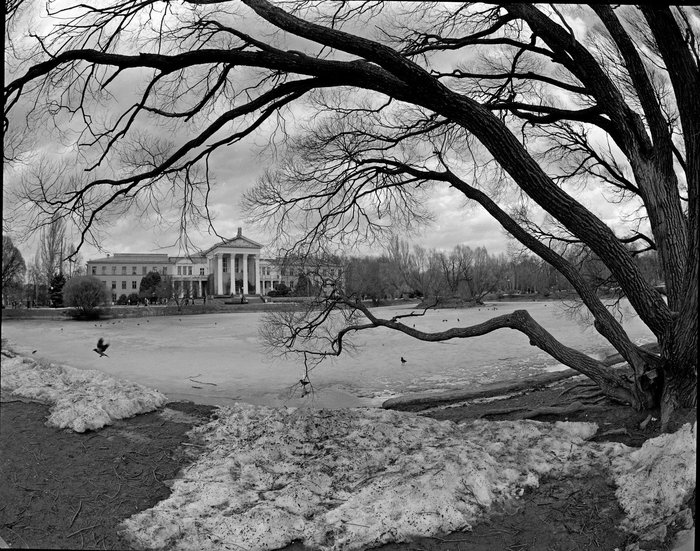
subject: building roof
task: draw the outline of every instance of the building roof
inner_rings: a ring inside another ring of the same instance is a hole
[[[167,254],[135,253],[116,253],[113,255],[101,258],[88,260],[87,263],[101,263],[108,264],[112,263],[116,264],[135,263],[169,263],[169,259]]]
[[[184,260],[188,260],[197,263],[207,263],[207,258],[203,255],[191,255],[187,256],[173,256],[169,257],[169,262],[176,263]]]

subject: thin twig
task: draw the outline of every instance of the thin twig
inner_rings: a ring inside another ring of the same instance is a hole
[[[75,521],[82,508],[82,499],[79,504],[79,506],[70,523],[68,527],[69,528],[71,528]]]
[[[112,496],[107,495],[107,496],[109,499],[111,501],[117,497],[117,496],[121,490],[121,483],[120,481],[118,488],[118,489],[114,495]]]
[[[97,524],[91,526],[83,528],[72,533],[66,536],[66,538],[69,538],[83,532],[97,527],[99,525]]]

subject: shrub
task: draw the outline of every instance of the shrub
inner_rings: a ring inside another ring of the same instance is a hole
[[[118,305],[127,305],[128,303],[128,298],[126,294],[121,294],[118,299],[117,302]]]
[[[274,285],[274,289],[268,292],[268,296],[273,297],[283,297],[289,295],[291,290],[287,285],[281,282]]]
[[[100,306],[105,306],[108,299],[107,291],[103,283],[97,278],[90,276],[76,276],[67,281],[63,288],[62,296],[64,305],[73,308],[69,313],[72,317],[80,319],[95,319],[100,317],[101,313]]]
[[[130,293],[128,297],[128,304],[131,305],[135,305],[139,303],[140,302],[140,298],[138,294],[136,293]]]

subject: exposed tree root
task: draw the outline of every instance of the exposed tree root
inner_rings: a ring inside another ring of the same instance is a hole
[[[504,415],[516,412],[523,411],[529,409],[525,407],[513,407],[510,408],[495,409],[491,411],[480,414],[477,418],[483,418],[491,416],[500,415]]]
[[[578,400],[563,406],[545,406],[534,409],[530,409],[523,407],[506,408],[483,413],[478,417],[483,418],[493,416],[517,413],[513,418],[522,419],[530,419],[546,415],[565,415],[581,411],[596,411],[602,409],[602,406],[595,405],[595,403],[585,403]],[[605,399],[604,395],[602,398]]]
[[[605,397],[603,391],[598,388],[597,389],[586,392],[577,393],[571,396],[572,401],[584,401],[593,399],[597,399],[601,397]]]
[[[558,398],[576,389],[581,388],[586,388],[590,389],[595,388],[600,388],[596,384],[589,380],[590,381],[582,382],[567,388],[561,392],[558,396]]]

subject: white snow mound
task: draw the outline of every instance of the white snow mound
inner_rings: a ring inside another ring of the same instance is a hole
[[[414,414],[376,409],[319,410],[270,408],[240,404],[218,410],[218,419],[191,431],[206,443],[202,454],[173,484],[171,496],[151,509],[134,515],[122,523],[122,533],[136,548],[213,550],[223,548],[276,549],[298,539],[315,549],[361,549],[392,541],[405,541],[418,535],[430,535],[468,528],[494,503],[517,497],[523,487],[537,486],[541,475],[583,473],[627,451],[621,444],[595,444],[584,441],[595,433],[598,426],[588,423],[542,423],[534,421],[473,422],[461,424],[421,417]]]
[[[52,363],[47,366],[38,363],[32,359],[20,356],[11,357],[3,353],[0,364],[0,376],[1,388],[15,395],[54,404],[46,424],[60,428],[69,428],[77,432],[98,429],[110,424],[115,420],[154,410],[167,402],[167,397],[156,390],[150,389],[139,384],[117,379],[97,370],[84,370]]]
[[[619,502],[628,515],[624,525],[627,529],[638,533],[662,522],[677,513],[696,485],[696,466],[697,422],[692,426],[688,423],[675,433],[662,435],[646,441],[640,449],[614,459],[612,467],[618,488],[615,493]]]

